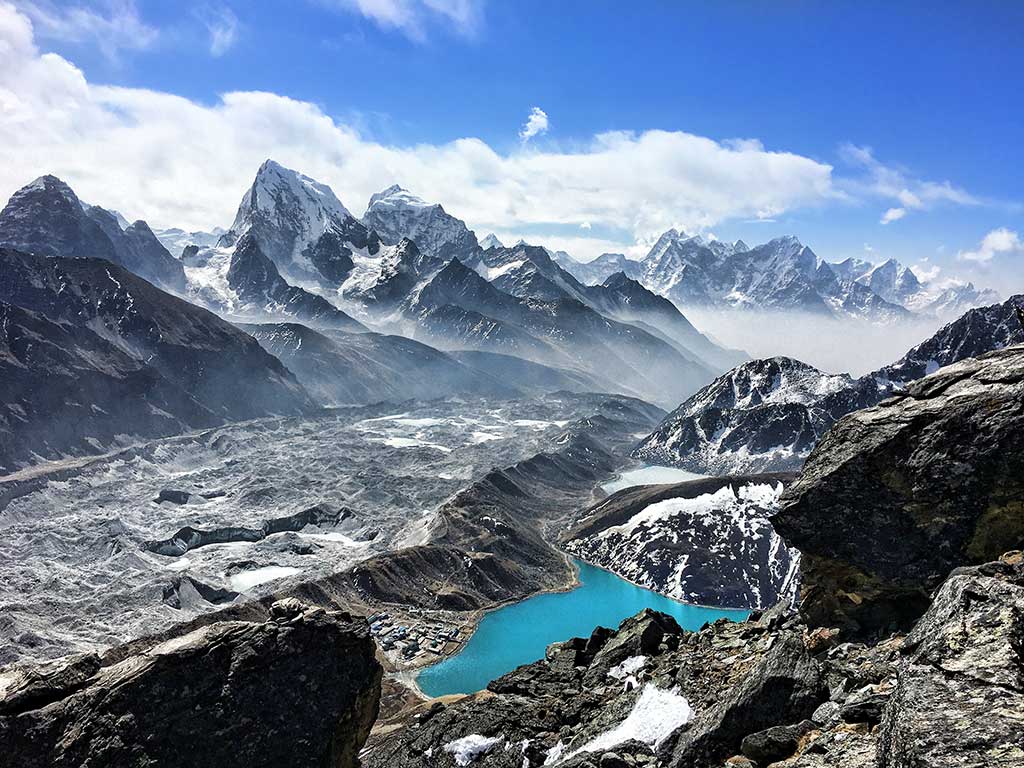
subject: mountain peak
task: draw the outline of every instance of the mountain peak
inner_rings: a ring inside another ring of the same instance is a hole
[[[68,200],[79,204],[79,199],[69,185],[61,179],[51,174],[46,174],[37,178],[17,191],[12,198],[23,195],[40,192],[48,194],[58,194]]]
[[[394,184],[371,196],[368,203],[366,214],[382,208],[405,209],[440,208],[440,204],[428,204],[421,198],[396,184]]]

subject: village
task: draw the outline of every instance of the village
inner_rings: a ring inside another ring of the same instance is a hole
[[[371,635],[376,639],[378,646],[391,660],[399,663],[419,665],[428,661],[455,653],[459,648],[464,629],[447,621],[415,615],[411,618],[394,617],[386,611],[379,611],[368,617]]]

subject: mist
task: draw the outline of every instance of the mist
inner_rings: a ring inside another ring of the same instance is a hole
[[[935,318],[917,318],[900,323],[881,325],[850,319],[839,320],[810,313],[747,310],[726,312],[689,308],[680,308],[697,328],[722,345],[743,350],[756,359],[782,355],[794,358],[830,373],[847,373],[860,376],[900,359],[909,350],[929,337],[948,321]]]

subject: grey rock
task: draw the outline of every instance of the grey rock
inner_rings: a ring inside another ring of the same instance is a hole
[[[744,755],[758,763],[764,765],[781,760],[792,755],[796,752],[800,739],[815,728],[815,723],[810,720],[805,720],[795,724],[775,726],[744,737],[741,743],[741,749]]]
[[[950,577],[937,592],[933,604],[907,639],[905,659],[899,670],[897,690],[887,708],[879,737],[879,768],[906,768],[924,765],[945,768],[968,766],[1004,767],[1024,765],[1024,662],[1021,639],[1024,626],[1024,566],[1018,565],[998,577],[965,572]]]
[[[824,672],[820,664],[805,649],[799,635],[792,632],[784,632],[774,637],[769,651],[732,688],[718,692],[717,703],[705,710],[699,710],[693,720],[679,731],[674,741],[662,746],[659,754],[662,760],[672,765],[711,765],[737,752],[745,736],[781,723],[793,723],[809,717],[827,696]]]
[[[159,639],[122,657],[102,662],[88,656],[47,670],[10,668],[0,679],[0,754],[20,768],[96,766],[137,767],[163,765],[192,767],[275,766],[353,768],[376,715],[382,675],[365,622],[345,614],[306,609],[300,602],[275,606],[273,619],[265,622],[227,621],[214,623],[181,636]]]
[[[799,478],[783,494],[780,510],[771,520],[788,543],[801,549],[804,584],[801,609],[811,625],[841,626],[849,634],[870,635],[910,624],[927,610],[930,593],[955,566],[993,560],[1003,552],[1018,547],[1024,536],[1024,517],[1019,510],[1024,493],[1024,346],[1014,346],[952,365],[909,386],[906,393],[838,421],[814,451]]]

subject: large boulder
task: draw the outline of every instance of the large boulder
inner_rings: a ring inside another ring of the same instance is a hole
[[[12,669],[0,675],[0,762],[21,768],[97,766],[173,766],[184,768],[247,766],[350,768],[358,764],[357,756],[377,715],[382,674],[365,621],[343,614],[310,609],[293,599],[275,603],[268,621],[225,621],[213,623],[184,635],[134,647],[103,661],[92,654],[45,667]]]
[[[878,765],[882,768],[989,766],[994,767],[1024,766],[1024,567],[1019,552],[1008,560],[955,571],[937,592],[932,607],[918,623],[904,645],[905,658],[898,671],[898,685],[886,711],[878,742]]]
[[[1024,346],[1017,345],[949,366],[910,385],[904,393],[841,419],[826,435],[809,458],[800,477],[785,492],[772,523],[789,544],[802,550],[803,583],[801,610],[811,625],[840,626],[850,635],[865,636],[911,625],[929,606],[929,595],[955,566],[983,563],[1024,544]]]

